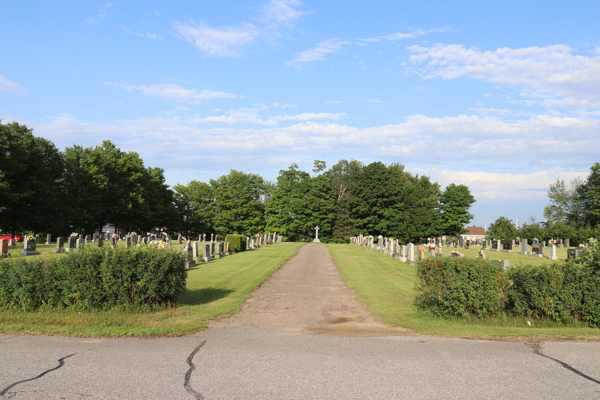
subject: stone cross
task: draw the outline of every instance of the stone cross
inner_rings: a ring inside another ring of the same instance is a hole
[[[313,242],[318,243],[320,243],[320,241],[318,237],[318,232],[320,228],[317,225],[315,228],[316,232],[316,236],[314,240],[313,241]]]

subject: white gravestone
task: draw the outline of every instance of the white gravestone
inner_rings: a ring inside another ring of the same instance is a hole
[[[315,243],[320,243],[320,241],[318,237],[318,232],[320,228],[317,226],[316,228],[315,226],[316,235],[314,240],[312,241]]]

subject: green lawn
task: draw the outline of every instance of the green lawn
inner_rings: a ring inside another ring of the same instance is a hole
[[[533,327],[527,327],[525,319],[502,317],[485,319],[445,320],[426,315],[413,306],[416,293],[414,289],[416,280],[415,268],[389,256],[360,246],[347,244],[329,244],[329,250],[343,277],[370,311],[376,314],[382,321],[391,325],[407,328],[419,333],[444,336],[516,340],[522,339],[533,340],[574,339],[600,340],[600,329],[589,328],[575,323],[567,326],[546,321],[531,320]],[[549,260],[536,257],[486,251],[487,259],[510,259],[510,265],[550,262]],[[478,246],[469,250],[457,249],[468,257],[475,257],[479,250]],[[564,251],[566,259],[566,249],[559,249]],[[444,252],[448,254],[449,248]]]
[[[186,292],[179,297],[180,306],[169,310],[141,313],[112,311],[108,312],[43,311],[35,312],[22,312],[0,311],[0,332],[21,332],[31,334],[59,334],[75,336],[129,336],[180,335],[205,329],[209,320],[237,312],[252,293],[258,287],[282,265],[295,255],[302,243],[280,243],[275,245],[264,246],[259,249],[235,254],[206,263],[201,263],[189,270]],[[42,245],[38,245],[39,251],[45,251]],[[49,249],[56,246],[48,245]]]

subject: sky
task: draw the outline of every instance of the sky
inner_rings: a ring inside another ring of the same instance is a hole
[[[215,179],[233,169],[258,174],[272,181],[293,163],[310,173],[314,160],[326,160],[328,168],[341,159],[403,164],[412,174],[427,175],[444,189],[449,183],[466,184],[475,198],[472,225],[483,226],[502,216],[522,222],[542,221],[548,186],[557,180],[585,179],[591,166],[600,159],[600,30],[597,23],[600,1],[428,1],[350,1],[338,2],[283,0],[247,1],[70,1],[52,2],[5,0],[0,2],[0,118],[4,124],[15,121],[32,128],[35,135],[51,140],[61,150],[74,144],[90,148],[110,139],[121,150],[138,152],[147,166],[163,168],[169,185]]]

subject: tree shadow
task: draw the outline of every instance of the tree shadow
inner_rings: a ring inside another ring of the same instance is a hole
[[[209,287],[208,288],[193,290],[187,290],[178,297],[178,301],[183,305],[200,305],[210,303],[225,297],[234,292],[234,290]]]

